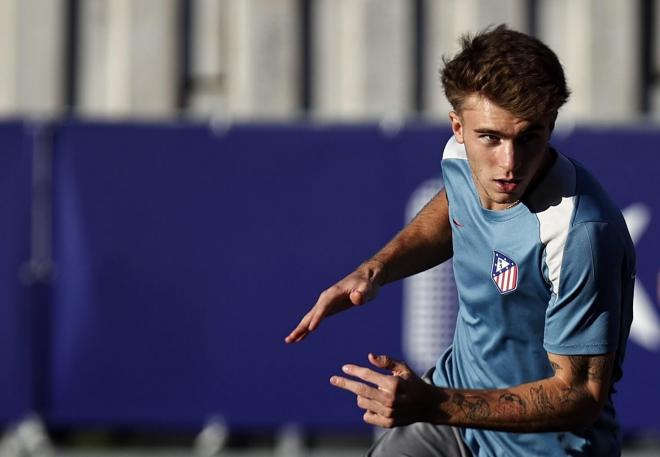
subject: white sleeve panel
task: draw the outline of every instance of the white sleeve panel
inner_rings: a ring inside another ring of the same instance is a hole
[[[561,269],[567,237],[571,224],[575,208],[576,180],[576,171],[574,165],[562,155],[558,154],[557,159],[551,170],[535,192],[536,206],[543,209],[536,213],[539,221],[540,240],[545,247],[545,259],[548,269],[548,274],[554,294],[558,294]],[[544,195],[558,194],[562,196],[552,201],[543,198]],[[544,203],[538,200],[546,200]]]
[[[445,146],[443,153],[443,159],[458,159],[467,160],[466,152],[464,145],[457,142],[456,138],[452,135]]]

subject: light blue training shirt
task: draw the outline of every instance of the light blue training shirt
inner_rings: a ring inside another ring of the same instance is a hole
[[[453,267],[459,295],[459,310],[453,343],[437,362],[433,380],[436,385],[455,388],[482,389],[505,388],[553,376],[547,352],[563,355],[593,355],[617,352],[613,380],[620,380],[622,363],[632,318],[632,300],[635,271],[634,248],[622,215],[594,178],[579,165],[557,152],[555,162],[521,203],[507,210],[491,211],[482,207],[463,145],[452,138],[445,147],[442,163],[453,241]],[[463,438],[475,456],[620,456],[621,439],[611,393],[603,412],[593,427],[581,431],[554,433],[509,433],[467,428],[462,429]]]

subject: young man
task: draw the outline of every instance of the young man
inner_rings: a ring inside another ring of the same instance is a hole
[[[373,299],[380,286],[435,266],[452,257],[459,296],[459,309],[454,342],[437,363],[429,384],[414,374],[405,364],[383,356],[369,355],[370,364],[392,372],[389,376],[365,367],[346,365],[342,370],[354,379],[334,375],[331,384],[354,393],[368,423],[392,429],[372,447],[369,456],[461,456],[620,455],[620,434],[612,401],[613,385],[622,375],[621,366],[632,317],[632,296],[635,271],[634,249],[622,216],[595,181],[585,170],[548,145],[557,114],[569,96],[560,62],[548,47],[534,38],[501,26],[462,40],[462,49],[442,70],[442,83],[454,110],[449,114],[453,136],[444,149],[442,167],[446,189],[433,198],[411,223],[371,259],[324,292],[285,341],[295,343],[317,328],[323,318]]]

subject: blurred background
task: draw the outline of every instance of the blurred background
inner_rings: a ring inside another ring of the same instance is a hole
[[[0,49],[0,112],[10,116],[62,116],[122,119],[225,118],[248,121],[263,120],[288,122],[308,118],[349,122],[395,118],[446,121],[448,108],[437,75],[442,56],[456,52],[458,36],[500,22],[538,37],[551,46],[561,58],[573,91],[572,99],[561,115],[567,121],[625,123],[659,117],[660,91],[657,79],[659,9],[655,0],[497,0],[51,0],[1,0],[2,42]]]
[[[385,288],[374,304],[333,318],[303,343],[287,347],[282,340],[323,290],[377,250],[443,186],[439,158],[450,133],[438,69],[458,48],[458,36],[500,22],[538,37],[551,46],[562,60],[573,95],[562,111],[551,143],[592,170],[622,210],[638,250],[635,318],[616,402],[626,441],[625,456],[660,456],[660,241],[658,175],[660,171],[660,1],[645,0],[0,0],[0,417],[0,456],[146,456],[150,455],[361,456],[377,432],[363,424],[352,397],[331,387],[328,380],[346,362],[365,364],[367,352],[390,353],[423,373],[450,342],[457,311],[451,263]]]

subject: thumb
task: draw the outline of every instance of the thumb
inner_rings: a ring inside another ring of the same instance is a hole
[[[368,298],[367,293],[365,290],[355,289],[355,290],[351,291],[349,295],[349,298],[351,302],[355,305],[360,305],[364,304],[368,301],[369,297]]]
[[[409,367],[403,362],[393,359],[387,355],[374,355],[373,353],[369,353],[368,358],[371,363],[376,366],[383,369],[390,370],[395,376],[399,376],[407,379],[410,375],[412,373]]]

